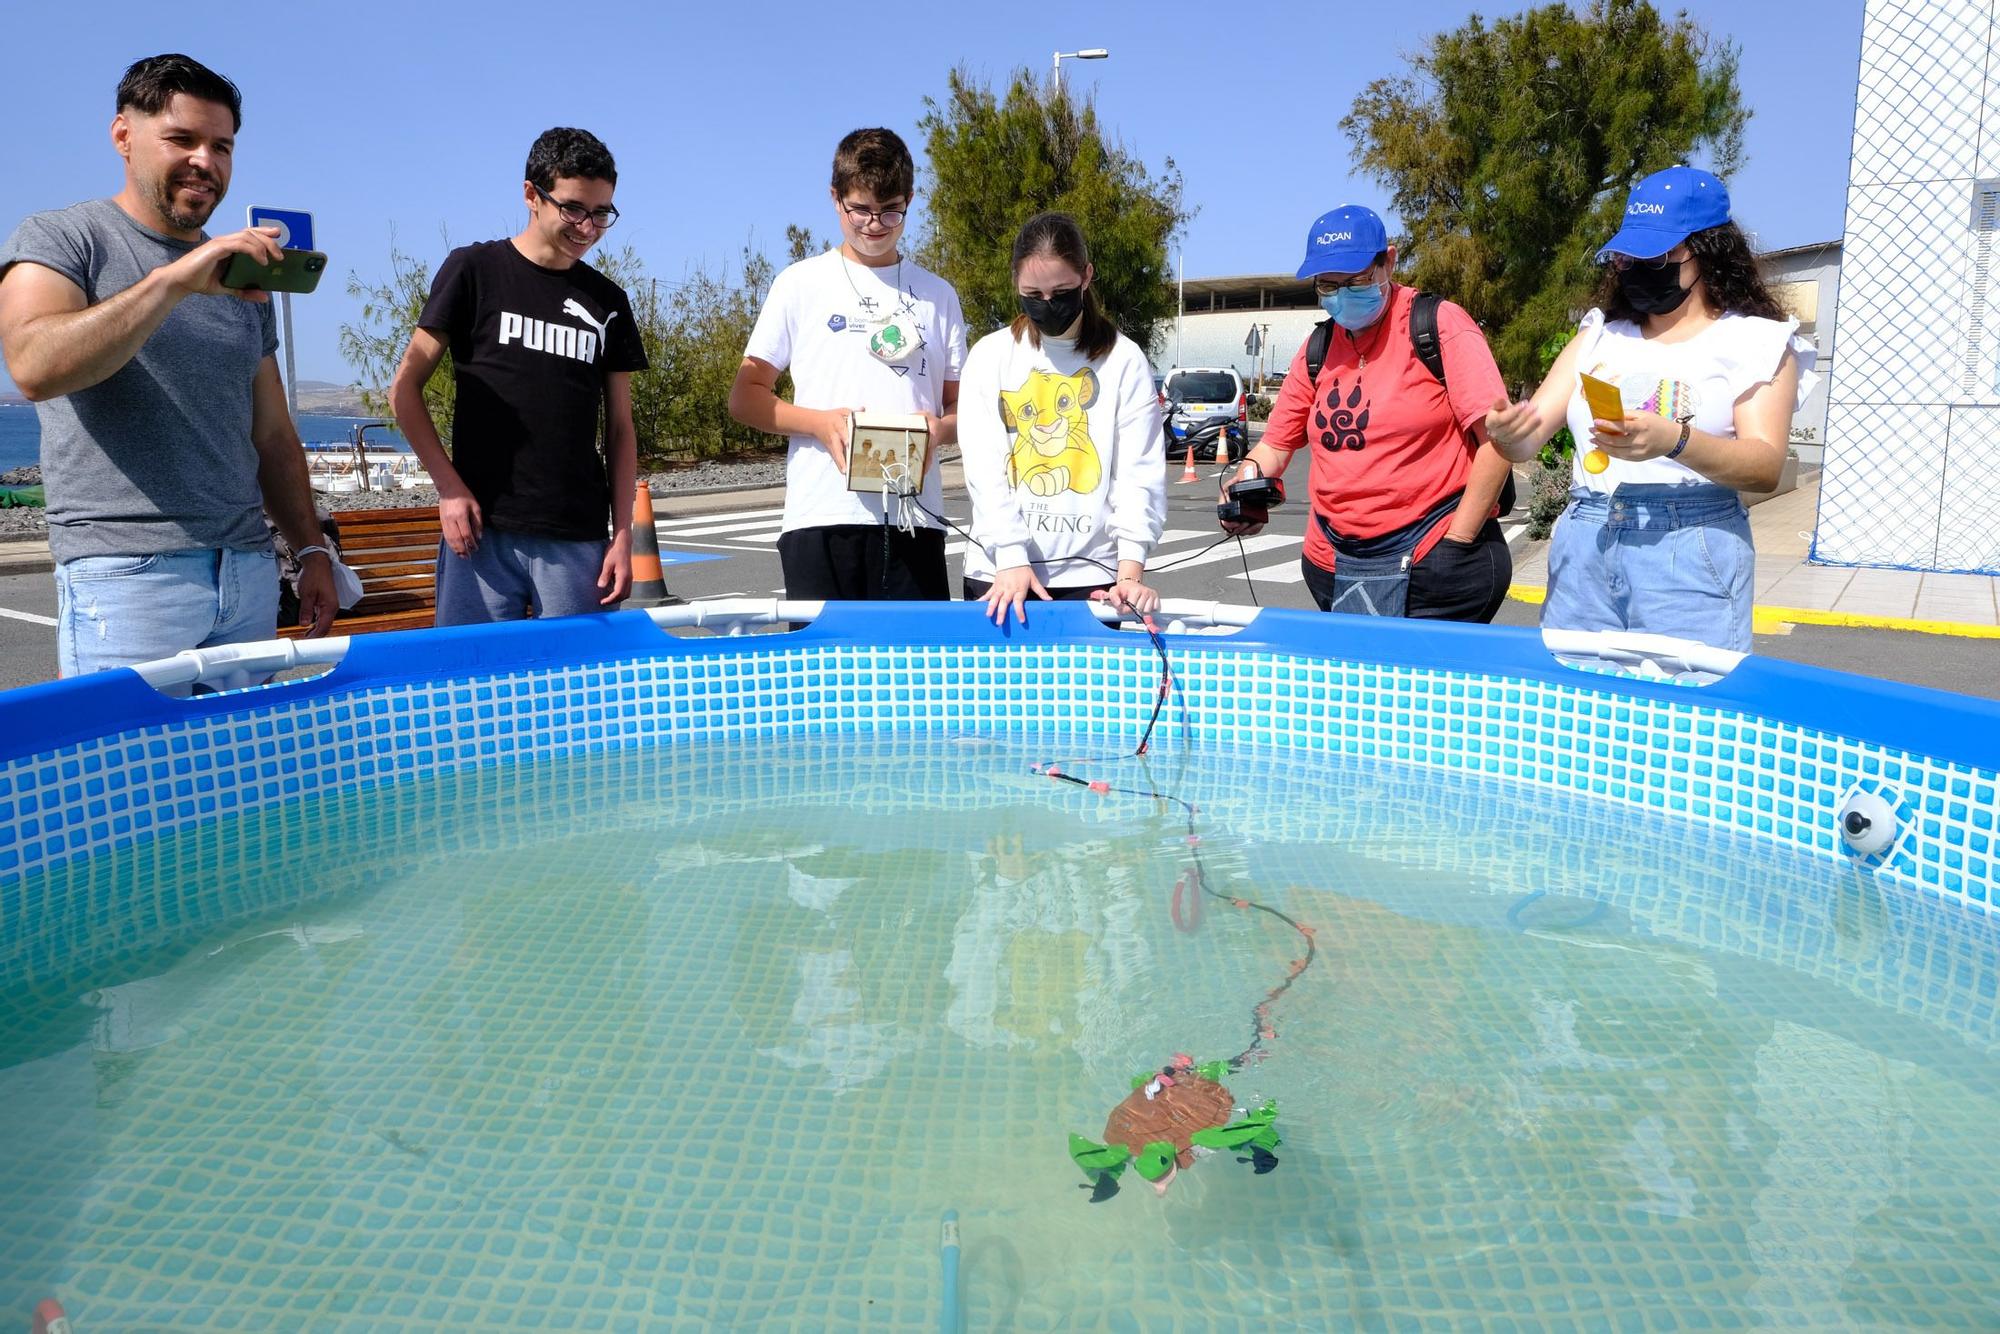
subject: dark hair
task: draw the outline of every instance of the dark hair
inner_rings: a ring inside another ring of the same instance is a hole
[[[914,163],[907,146],[895,132],[885,128],[865,128],[850,132],[839,142],[833,159],[831,185],[836,194],[843,197],[857,186],[871,193],[878,204],[911,197],[914,186]]]
[[[588,131],[558,126],[543,132],[534,142],[529,151],[524,172],[525,179],[544,190],[551,190],[558,179],[591,179],[616,184],[617,176],[614,157],[604,143]]]
[[[1698,264],[1699,279],[1706,300],[1716,311],[1781,320],[1792,318],[1765,286],[1746,236],[1732,220],[1688,235],[1685,241]],[[1627,302],[1615,270],[1606,264],[1594,301],[1608,322],[1622,320],[1643,324],[1644,317]]]
[[[1019,231],[1012,250],[1011,271],[1017,279],[1023,263],[1030,258],[1047,255],[1061,260],[1073,267],[1080,276],[1087,273],[1090,263],[1086,244],[1080,227],[1073,217],[1059,212],[1045,212],[1032,217]],[[1116,326],[1101,312],[1095,300],[1094,287],[1082,290],[1083,309],[1077,341],[1079,351],[1086,360],[1097,361],[1112,350],[1118,334]],[[1025,314],[1015,316],[1010,329],[1017,343],[1025,338],[1030,346],[1040,348],[1040,334]]]
[[[225,106],[231,111],[235,130],[241,129],[241,93],[234,83],[188,56],[175,52],[139,59],[126,69],[117,87],[115,111],[122,113],[128,109],[149,115],[159,114],[175,94],[182,94]]]

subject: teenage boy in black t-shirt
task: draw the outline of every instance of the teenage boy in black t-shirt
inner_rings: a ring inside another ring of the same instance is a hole
[[[648,364],[625,291],[581,260],[614,222],[615,162],[603,143],[585,130],[558,127],[541,134],[528,153],[523,191],[529,222],[515,237],[452,250],[440,268],[391,388],[394,418],[439,487],[443,539],[438,558],[436,624],[444,626],[570,615],[615,608],[629,592],[636,443],[631,410],[630,375]],[[453,357],[456,393],[452,451],[447,457],[421,393],[447,348]],[[597,425],[602,405],[606,445],[600,456]]]

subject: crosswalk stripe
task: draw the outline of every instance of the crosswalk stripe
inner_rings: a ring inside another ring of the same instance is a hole
[[[1247,578],[1249,582],[1291,584],[1303,582],[1304,573],[1299,563],[1295,560],[1288,563],[1253,569]],[[1240,581],[1246,580],[1246,576],[1241,570],[1230,574],[1226,577]]]
[[[1200,555],[1180,561],[1170,557],[1160,563],[1171,568],[1162,570],[1163,575],[1222,561],[1236,561],[1240,559],[1236,542],[1218,546]],[[1279,533],[1267,533],[1241,539],[1242,549],[1250,554],[1280,546],[1296,546],[1299,540],[1296,536]]]
[[[711,516],[698,522],[676,521],[661,521],[656,523],[656,529],[662,533],[689,536],[769,528],[774,529],[782,526],[782,511],[770,511],[752,515],[736,515],[725,521]]]
[[[722,511],[708,514],[673,516],[659,520],[662,525],[706,524],[768,517],[782,514],[784,509],[781,507]]]

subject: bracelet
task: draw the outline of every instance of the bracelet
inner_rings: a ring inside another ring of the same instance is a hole
[[[334,558],[333,553],[328,546],[316,544],[297,549],[294,554],[295,559],[301,562],[308,556],[315,553],[326,555],[331,562]]]
[[[1688,445],[1691,437],[1691,415],[1680,419],[1680,432],[1678,440],[1674,447],[1662,457],[1672,459],[1680,455]]]

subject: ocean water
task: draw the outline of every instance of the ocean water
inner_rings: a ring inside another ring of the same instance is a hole
[[[0,405],[0,472],[39,463],[40,433],[36,410],[31,406]],[[324,441],[345,442],[353,425],[358,421],[370,419],[303,414],[298,422],[301,439],[307,443]],[[401,435],[392,430],[385,432],[371,432],[369,439],[401,449],[408,449]]]
[[[2000,1081],[1994,923],[1756,842],[1526,789],[1362,762],[1252,755],[1087,764],[1001,736],[927,742],[801,738],[527,762],[242,817],[23,886],[0,973],[0,1309],[59,1295],[80,1329],[522,1327],[786,1329],[937,1329],[942,1215],[958,1214],[966,1328],[1863,1327],[1923,1321],[1990,1328],[2000,1285]],[[1187,1168],[1162,1199],[1129,1171],[1116,1196],[1093,1204],[1065,1137],[1098,1138],[1133,1076],[1181,1053],[1240,1062],[1224,1081],[1238,1106],[1279,1103],[1276,1163],[1218,1153]],[[1187,816],[1159,801],[1050,783],[1028,766],[1061,758],[1069,771],[1194,801],[1207,894],[1191,891]]]

